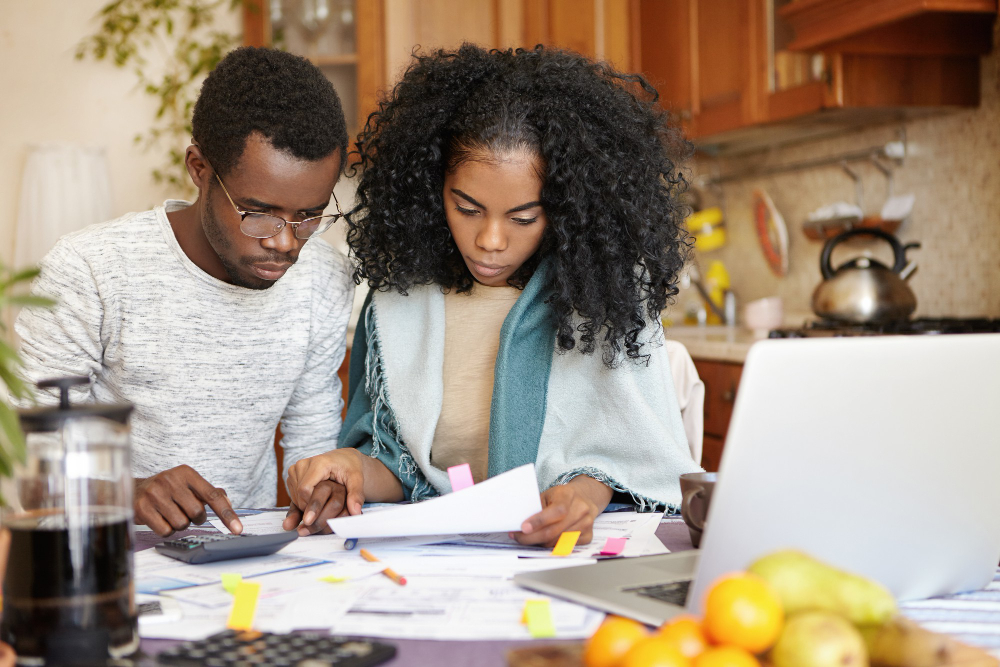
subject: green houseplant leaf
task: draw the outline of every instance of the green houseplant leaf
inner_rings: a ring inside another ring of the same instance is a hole
[[[145,150],[154,148],[165,155],[164,161],[152,171],[153,182],[168,184],[188,197],[195,194],[183,161],[183,150],[191,136],[190,114],[202,80],[228,52],[239,45],[242,36],[215,29],[214,24],[220,11],[234,11],[243,5],[242,0],[115,0],[105,5],[97,16],[99,29],[79,43],[75,54],[77,59],[109,60],[119,67],[128,67],[135,73],[138,89],[157,100],[157,109],[148,131],[135,137],[135,141]],[[167,57],[163,68],[154,68],[149,63],[166,53]]]
[[[7,401],[0,401],[0,477],[9,477],[13,475],[15,463],[24,462],[26,450],[24,434],[21,429],[17,414]],[[0,308],[4,313],[9,306],[34,307],[50,307],[56,303],[51,299],[32,295],[12,293],[16,288],[23,285],[38,275],[39,270],[35,268],[12,270],[0,263]],[[22,400],[33,398],[31,387],[22,379],[19,373],[22,363],[18,353],[6,339],[0,339],[0,379],[11,397]],[[0,495],[0,505],[6,505],[4,498]],[[0,328],[6,329],[6,325],[0,324]]]

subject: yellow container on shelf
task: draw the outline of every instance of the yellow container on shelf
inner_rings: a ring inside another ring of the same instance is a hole
[[[712,207],[691,214],[686,221],[689,232],[695,237],[695,249],[702,252],[708,252],[722,247],[727,242],[722,209],[718,207]]]

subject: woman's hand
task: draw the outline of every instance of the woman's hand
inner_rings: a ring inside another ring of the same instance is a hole
[[[298,533],[303,536],[319,532],[327,533],[331,532],[326,520],[338,516],[360,514],[365,499],[364,480],[364,462],[360,453],[353,449],[339,449],[299,461],[290,468],[286,484],[291,500],[289,511],[283,523],[283,529],[290,530],[299,525]]]
[[[588,544],[592,539],[593,520],[606,508],[612,496],[612,490],[604,484],[582,474],[563,485],[553,486],[541,494],[543,510],[539,513],[530,517],[523,523],[521,532],[510,535],[521,544],[554,547],[560,535],[566,531],[580,531],[579,544]]]

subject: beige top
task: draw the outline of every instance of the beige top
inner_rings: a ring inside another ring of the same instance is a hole
[[[476,283],[470,293],[445,293],[445,339],[442,375],[444,381],[441,413],[435,431],[431,452],[431,464],[442,470],[463,463],[469,463],[474,481],[478,483],[487,476],[490,410],[494,380],[494,368],[499,346],[500,329],[509,311],[521,292],[513,287],[489,287]]]

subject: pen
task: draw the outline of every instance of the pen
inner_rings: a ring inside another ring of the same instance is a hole
[[[407,580],[389,568],[385,568],[381,572],[399,585],[406,585]],[[381,562],[377,558],[364,548],[360,549],[360,554],[366,561],[373,562]]]
[[[349,538],[344,540],[344,550],[352,550],[356,546],[357,542],[357,538]]]

